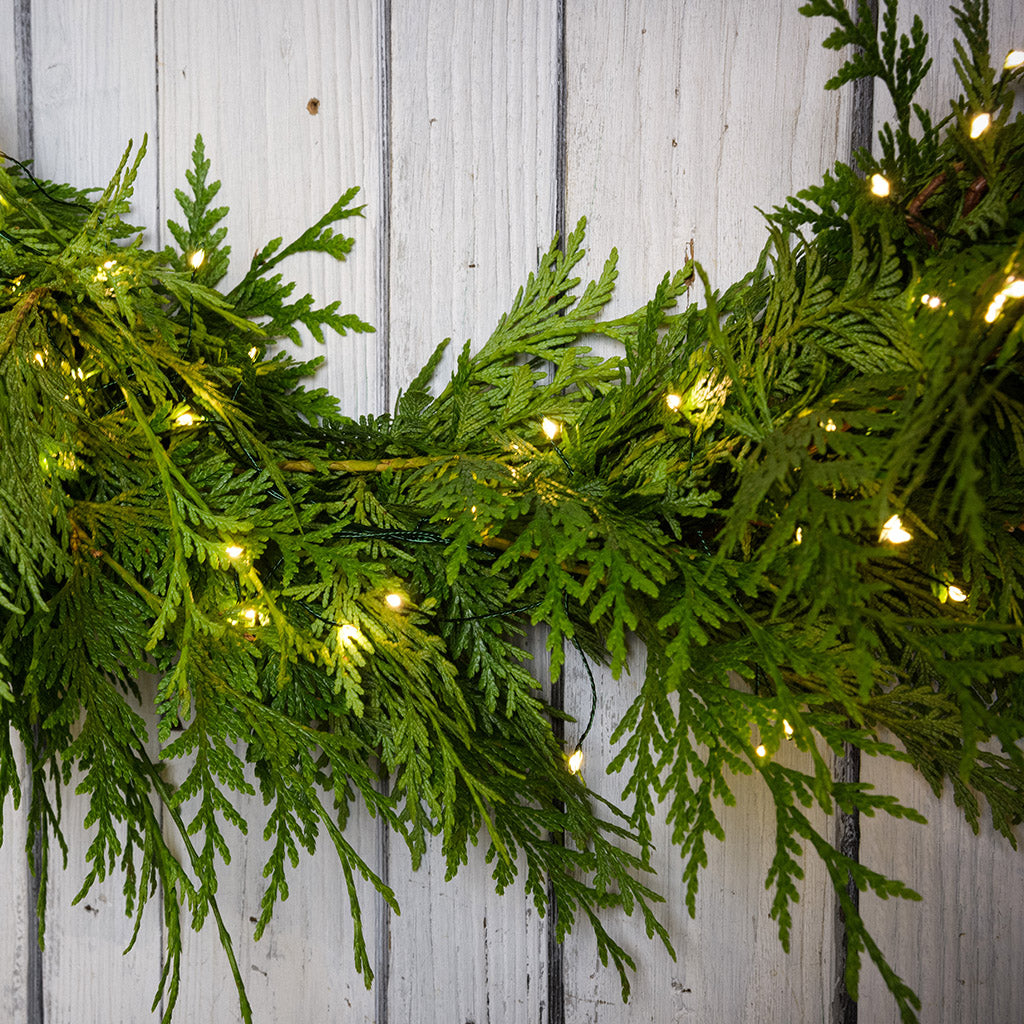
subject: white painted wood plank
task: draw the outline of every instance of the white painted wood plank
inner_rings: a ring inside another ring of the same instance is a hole
[[[54,181],[69,181],[79,186],[106,186],[130,140],[138,147],[148,134],[152,154],[155,141],[156,111],[154,73],[154,30],[152,10],[148,5],[112,3],[108,0],[86,0],[72,4],[57,0],[34,0],[32,7],[32,80],[35,127],[35,163],[38,173]],[[155,221],[157,161],[152,158],[144,163],[134,190],[137,216],[151,225]],[[152,234],[146,236],[147,245],[153,242]]]
[[[554,234],[555,5],[534,0],[516,0],[507,4],[398,0],[392,4],[392,69],[391,338],[393,389],[407,385],[435,344],[450,334],[454,343],[438,373],[441,380],[451,371],[457,351],[468,338],[479,348],[489,334]]]
[[[384,201],[380,185],[380,151],[378,39],[381,32],[381,0],[339,5],[313,0],[265,0],[251,18],[233,4],[191,1],[160,5],[160,140],[161,206],[164,217],[182,221],[172,190],[183,185],[196,133],[203,134],[212,177],[224,183],[217,201],[232,208],[226,224],[234,262],[228,285],[240,279],[254,251],[279,235],[289,242],[316,220],[351,186],[360,185],[367,218],[344,221],[341,231],[356,238],[356,247],[344,265],[318,254],[296,257],[281,266],[284,276],[297,282],[296,298],[308,291],[323,302],[341,299],[343,312],[353,312],[372,324],[378,319],[378,225]],[[351,333],[342,338],[327,332],[326,347],[310,342],[303,348],[306,356],[326,355],[328,362],[317,381],[338,396],[347,415],[382,412],[382,335]]]
[[[0,979],[0,1019],[13,1022],[25,1020],[26,1014],[28,943],[35,938],[29,935],[27,916],[27,862],[25,853],[26,831],[25,812],[27,801],[23,793],[23,804],[16,811],[11,800],[6,800],[3,807],[4,827],[3,843],[0,847],[0,877],[5,881],[0,887],[0,962],[9,966]],[[0,151],[17,156],[17,129],[15,51],[15,17],[13,0],[0,0],[0,126]]]
[[[468,337],[481,346],[554,233],[556,5],[529,0],[501,4],[401,1],[392,3],[391,367],[393,393],[407,385],[438,341],[451,334],[454,344],[438,374],[441,379],[453,368],[456,351]],[[534,1021],[547,1019],[546,928],[517,886],[497,897],[480,849],[470,851],[470,862],[453,882],[446,884],[439,842],[432,847],[419,873],[411,873],[407,850],[393,837],[390,874],[403,910],[391,923],[388,1019],[393,1022]]]
[[[18,157],[17,134],[15,38],[15,0],[0,0],[0,151]]]
[[[974,836],[948,792],[937,800],[922,779],[906,765],[864,763],[861,778],[922,811],[929,820],[929,826],[891,825],[884,820],[862,819],[861,859],[866,864],[908,883],[923,896],[923,903],[887,902],[864,896],[863,916],[891,962],[923,1000],[922,1023],[935,1024],[957,1021],[1014,1021],[1024,1018],[1024,980],[1019,968],[1024,954],[1024,858],[984,822],[980,836]],[[900,6],[900,29],[908,32],[914,14],[919,14],[929,37],[928,51],[934,63],[916,99],[938,119],[949,113],[949,100],[962,91],[953,66],[953,40],[958,37],[948,5],[921,0],[904,0]],[[990,30],[991,52],[997,67],[1008,50],[1024,45],[1024,8],[1010,0],[992,0]],[[886,1024],[899,1018],[878,971],[866,967],[860,994],[860,1018]],[[875,127],[892,117],[893,106],[883,88],[875,87]]]
[[[28,863],[25,851],[27,832],[26,812],[28,801],[27,792],[23,789],[21,807],[16,811],[9,797],[3,805],[4,824],[3,844],[0,848],[0,877],[4,880],[0,888],[0,962],[7,966],[0,978],[0,1019],[14,1023],[26,1020],[27,1007],[29,942],[35,942],[35,935],[30,933],[28,917]],[[20,742],[14,737],[13,742],[23,786],[26,777],[23,752]]]
[[[153,12],[140,6],[92,2],[70,5],[54,0],[40,0],[32,5],[32,72],[35,131],[35,169],[42,177],[84,185],[104,185],[114,170],[130,137],[138,144],[155,129]],[[132,955],[120,957],[131,936],[131,922],[124,915],[120,878],[108,879],[77,906],[70,906],[87,872],[85,857],[88,841],[81,824],[88,808],[86,799],[66,791],[62,818],[70,849],[67,870],[61,872],[59,852],[51,857],[46,944],[43,962],[44,1011],[48,1020],[71,1019],[84,1022],[133,1018],[152,1001],[160,971],[160,933],[157,915],[150,912]],[[136,184],[136,210],[141,221],[154,222],[156,165],[151,160]]]
[[[192,2],[160,6],[160,74],[161,202],[164,216],[180,220],[172,190],[183,185],[195,134],[202,132],[213,178],[224,182],[217,201],[232,208],[227,223],[235,264],[227,284],[240,278],[252,252],[275,236],[292,239],[323,214],[347,187],[361,183],[368,216],[347,221],[340,229],[356,238],[356,247],[345,265],[323,257],[296,258],[281,267],[284,274],[322,302],[341,299],[343,308],[373,323],[377,318],[378,220],[381,216],[378,40],[381,33],[381,5],[373,0],[347,5],[273,0],[259,5],[258,17],[241,17],[235,4]],[[304,858],[291,876],[291,893],[258,944],[251,937],[264,885],[262,871],[269,851],[261,839],[266,813],[258,799],[238,801],[250,825],[249,838],[232,843],[233,862],[224,872],[218,898],[258,1021],[373,1020],[374,997],[354,970],[347,889],[329,841],[323,838],[316,858]],[[326,347],[307,345],[307,356],[325,354],[329,362],[316,381],[338,395],[348,415],[382,411],[381,335],[328,335]],[[201,935],[189,934],[184,957],[186,976],[178,1015],[184,1020],[236,1020],[238,1013],[234,987],[212,923]],[[376,822],[357,810],[346,835],[369,865],[377,870]],[[375,945],[375,903],[371,888],[359,881],[363,918],[371,959]]]
[[[613,245],[620,249],[620,277],[613,311],[622,313],[646,300],[665,272],[682,266],[691,240],[715,287],[724,287],[751,267],[766,237],[756,205],[766,209],[817,178],[846,152],[849,120],[846,96],[822,91],[838,60],[818,47],[825,31],[795,14],[795,7],[751,9],[740,2],[694,2],[672,5],[635,1],[612,8],[570,4],[567,10],[568,100],[568,224],[587,214],[591,275]],[[832,898],[822,869],[812,855],[796,913],[792,954],[787,957],[778,942],[763,882],[775,840],[772,805],[758,779],[736,782],[737,806],[722,811],[728,841],[711,847],[694,921],[687,916],[679,883],[680,864],[663,824],[656,831],[658,887],[668,899],[664,914],[678,952],[677,963],[646,938],[639,923],[624,921],[614,930],[640,964],[630,1007],[621,1006],[617,977],[597,963],[592,940],[583,930],[566,947],[567,1017],[582,1022],[782,1020],[817,1024],[827,1018],[832,970]],[[634,679],[599,676],[599,711],[587,748],[587,782],[616,799],[625,779],[601,778],[611,755],[609,735],[639,686],[640,670],[634,659]],[[584,721],[589,711],[589,684],[571,651],[567,667],[567,707]]]
[[[863,895],[862,914],[888,960],[922,999],[921,1024],[950,1024],[962,1021],[1016,1021],[1024,1019],[1024,856],[993,830],[986,811],[979,836],[974,836],[948,791],[938,800],[922,778],[905,765],[864,763],[861,779],[919,809],[930,823],[926,826],[867,819],[863,824],[861,859],[864,864],[907,883],[923,897],[922,902],[884,901]],[[895,1024],[900,1017],[876,969],[865,967],[859,1005],[861,1019],[884,1024]]]

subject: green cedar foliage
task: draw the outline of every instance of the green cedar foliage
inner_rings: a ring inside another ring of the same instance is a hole
[[[181,927],[214,918],[237,981],[244,1018],[252,1017],[215,895],[230,830],[247,828],[231,794],[258,791],[269,808],[261,934],[300,854],[329,839],[349,881],[356,967],[371,979],[355,891],[358,876],[395,899],[344,836],[350,809],[360,802],[405,840],[416,865],[436,834],[453,876],[482,838],[499,892],[520,874],[541,913],[555,894],[560,938],[585,916],[627,986],[632,960],[601,924],[610,906],[642,914],[649,934],[668,942],[647,883],[654,814],[664,814],[680,851],[689,908],[737,775],[759,775],[776,804],[776,848],[766,882],[782,942],[787,945],[808,847],[824,860],[847,924],[851,994],[865,953],[878,965],[905,1021],[916,1020],[917,997],[886,963],[847,892],[848,879],[885,897],[916,894],[834,849],[825,824],[834,810],[920,819],[891,796],[832,776],[833,757],[847,746],[912,764],[938,792],[947,784],[975,830],[984,806],[1011,843],[1023,813],[1024,389],[1022,377],[1024,122],[1010,113],[1019,72],[990,68],[984,3],[953,12],[964,37],[955,61],[965,91],[937,125],[912,100],[928,66],[922,29],[897,38],[894,2],[878,33],[837,0],[812,0],[802,10],[837,21],[826,46],[859,48],[829,86],[873,75],[892,92],[898,123],[882,130],[879,160],[859,153],[861,171],[886,175],[893,194],[881,199],[845,164],[768,216],[769,243],[753,271],[724,292],[712,292],[699,265],[665,279],[648,305],[615,321],[599,319],[615,283],[615,253],[577,299],[583,225],[548,251],[484,346],[461,351],[451,380],[434,394],[440,347],[389,415],[350,421],[327,394],[302,388],[309,370],[274,343],[370,328],[357,318],[292,295],[276,267],[290,254],[317,250],[345,260],[352,244],[336,227],[359,211],[351,191],[290,246],[277,239],[257,253],[239,285],[219,292],[230,255],[200,139],[170,248],[152,253],[124,220],[141,151],[98,197],[35,179],[17,164],[0,170],[0,709],[28,752],[30,842],[61,838],[60,788],[75,784],[88,798],[90,884],[120,870],[129,915],[160,899],[168,943],[161,993],[170,1019],[179,983]],[[520,644],[528,626],[545,626],[555,674],[567,639],[620,673],[635,635],[647,649],[645,679],[615,734],[630,814],[601,803],[572,773]],[[0,730],[0,795],[23,795],[7,730]],[[138,711],[138,677],[157,676],[156,736]],[[622,342],[621,355],[599,360],[584,343],[596,331]],[[880,526],[896,513],[913,539],[899,545],[880,539]],[[990,130],[972,140],[969,122],[977,111],[992,113]],[[562,425],[554,442],[541,431],[545,416]],[[701,301],[675,305],[699,279]]]

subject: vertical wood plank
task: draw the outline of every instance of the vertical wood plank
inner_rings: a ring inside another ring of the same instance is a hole
[[[356,238],[356,247],[343,265],[319,254],[294,257],[281,267],[284,275],[297,282],[295,298],[308,291],[322,302],[341,299],[343,309],[373,324],[377,314],[377,266],[379,241],[373,230],[383,202],[379,178],[382,127],[378,121],[380,0],[338,5],[311,0],[268,0],[259,5],[258,16],[241,16],[236,5],[188,0],[160,6],[160,200],[163,217],[182,221],[172,190],[183,186],[196,133],[203,134],[212,177],[223,182],[217,202],[231,207],[226,224],[234,262],[226,286],[241,278],[254,252],[275,236],[291,241],[324,213],[353,184],[362,188],[358,202],[367,205],[367,219],[348,219],[339,230]],[[383,392],[378,335],[352,333],[340,338],[327,331],[325,347],[311,341],[303,347],[303,357],[326,356],[328,362],[316,381],[340,398],[347,415],[380,412]]]
[[[36,172],[44,178],[103,186],[114,170],[130,137],[139,145],[147,132],[152,143],[155,126],[153,8],[95,1],[71,5],[54,0],[35,0],[32,5],[32,86]],[[121,958],[132,932],[132,922],[125,917],[119,877],[96,886],[78,906],[71,905],[88,870],[85,859],[89,836],[81,827],[89,803],[71,789],[64,794],[63,822],[70,849],[67,870],[62,871],[59,850],[51,857],[46,944],[43,961],[44,1018],[49,1020],[72,1019],[84,1022],[129,1019],[151,1003],[159,975],[161,939],[157,915],[148,913],[133,953]],[[155,160],[149,160],[136,183],[135,208],[141,221],[152,224],[155,212]]]
[[[27,794],[23,791],[21,807],[16,811],[9,797],[3,804],[3,844],[0,848],[0,877],[5,881],[0,888],[0,961],[7,966],[0,980],[0,1019],[16,1024],[27,1020],[29,944],[36,941],[28,919],[28,863],[25,852],[27,836],[26,818]],[[19,762],[19,773],[22,780],[26,777],[23,752],[17,739],[12,739]]]
[[[193,1],[159,7],[161,208],[165,217],[180,220],[172,190],[183,185],[195,134],[202,132],[213,178],[224,182],[217,202],[231,207],[227,223],[234,264],[227,286],[241,277],[252,253],[273,237],[293,238],[320,217],[348,186],[361,184],[367,219],[348,219],[340,230],[356,238],[356,246],[344,266],[322,256],[293,258],[282,269],[287,278],[297,280],[297,296],[308,290],[321,302],[341,299],[343,308],[373,323],[379,305],[377,260],[381,243],[374,230],[383,201],[379,172],[382,131],[378,109],[382,4],[373,0],[341,6],[308,0],[274,0],[259,5],[258,17],[241,16],[236,5]],[[260,799],[242,799],[237,802],[250,827],[248,838],[236,837],[218,896],[254,1011],[258,1020],[374,1020],[374,998],[352,966],[352,926],[343,874],[325,836],[315,858],[304,858],[290,876],[290,893],[258,944],[251,940],[264,886],[262,873],[269,851],[261,837],[267,818]],[[328,357],[316,383],[336,393],[349,416],[381,411],[384,386],[379,335],[328,335],[326,346],[304,344],[303,355]],[[189,932],[183,960],[186,978],[178,1014],[182,1020],[237,1020],[238,1009],[234,986],[212,922],[199,936]],[[365,811],[356,810],[345,833],[365,861],[379,872],[376,825]],[[376,945],[373,889],[360,881],[358,887],[370,957]]]
[[[742,2],[698,2],[670,5],[634,0],[611,9],[572,4],[567,8],[568,112],[568,224],[587,214],[591,275],[613,245],[620,247],[620,277],[613,311],[623,313],[648,298],[665,272],[683,266],[690,240],[714,287],[724,287],[752,266],[766,236],[756,205],[765,210],[818,177],[846,152],[849,127],[848,97],[822,91],[838,59],[818,46],[825,30],[796,15],[795,7],[759,8],[756,18]],[[763,882],[774,845],[774,815],[770,798],[758,780],[736,780],[737,804],[721,813],[728,841],[711,846],[694,921],[686,915],[679,879],[681,866],[664,824],[656,828],[658,888],[668,898],[663,913],[679,955],[675,963],[632,921],[613,922],[613,931],[640,963],[630,1007],[621,1005],[617,978],[598,964],[592,940],[583,930],[568,943],[565,956],[567,1019],[583,1022],[782,1020],[817,1024],[828,1017],[832,963],[832,898],[822,866],[809,854],[789,957],[780,948]],[[602,778],[611,755],[609,736],[642,678],[642,655],[635,657],[631,677],[616,682],[602,672],[597,720],[586,746],[587,782],[614,800],[625,780]],[[566,670],[567,708],[583,721],[589,712],[589,683],[570,650]]]
[[[551,238],[555,223],[556,7],[540,0],[519,0],[506,4],[393,0],[391,62],[391,359],[393,392],[407,385],[439,340],[452,334],[454,344],[437,375],[440,381],[452,369],[456,352],[467,338],[482,345]],[[392,838],[390,874],[403,914],[391,922],[389,1020],[423,1022],[546,1020],[546,929],[518,885],[496,897],[488,868],[477,850],[454,881],[446,884],[439,842],[431,849],[420,872],[412,874],[407,850]]]
[[[26,837],[25,802],[17,811],[9,797],[3,804],[3,842],[0,848],[0,876],[5,882],[0,888],[0,962],[8,966],[0,982],[0,1019],[19,1024],[27,1019],[28,955],[29,943],[34,940],[28,923],[28,865],[25,852]],[[18,157],[18,107],[16,54],[16,5],[14,0],[0,0],[0,134],[0,151]],[[15,738],[16,750],[21,750]]]
[[[17,76],[15,43],[17,30],[15,0],[0,0],[0,151],[18,157],[17,132]]]
[[[864,864],[907,882],[923,896],[922,903],[884,902],[864,895],[861,909],[868,926],[895,968],[922,998],[922,1024],[964,1020],[1009,1021],[1024,1018],[1024,983],[1019,967],[1024,954],[1024,858],[993,830],[985,814],[980,835],[975,836],[947,792],[939,799],[909,766],[896,763],[874,764],[865,758],[861,779],[919,809],[928,818],[929,826],[891,825],[883,819],[862,819],[861,859]],[[957,33],[948,5],[919,0],[903,0],[899,7],[901,31],[908,31],[914,14],[919,14],[929,37],[928,52],[934,62],[916,100],[938,120],[949,112],[949,100],[962,92],[952,61]],[[1024,46],[1024,8],[1010,0],[992,0],[990,30],[992,62],[998,67],[1008,50]],[[860,1019],[885,1024],[899,1020],[897,1011],[876,969],[869,965],[864,971],[859,1000]],[[884,88],[875,86],[876,129],[893,116],[893,106]]]

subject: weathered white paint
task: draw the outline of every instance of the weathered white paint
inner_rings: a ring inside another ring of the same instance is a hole
[[[232,209],[226,223],[234,261],[228,284],[242,277],[252,253],[275,236],[289,241],[324,213],[347,187],[361,184],[368,217],[348,219],[339,229],[356,238],[356,249],[344,265],[323,258],[295,257],[281,268],[298,283],[296,295],[309,291],[325,300],[340,298],[344,308],[372,323],[378,320],[376,221],[383,203],[380,187],[377,41],[381,32],[379,5],[372,3],[344,5],[278,0],[259,4],[258,17],[240,17],[236,5],[193,2],[161,5],[158,31],[160,80],[160,200],[163,217],[182,221],[172,192],[183,185],[196,133],[203,135],[212,178],[223,181],[217,202]],[[260,797],[240,801],[249,826],[249,839],[232,843],[232,864],[224,873],[219,898],[251,1002],[261,1020],[373,1020],[375,1000],[352,965],[352,928],[344,877],[325,836],[317,858],[304,857],[290,879],[290,898],[276,909],[273,925],[257,944],[251,938],[258,917],[267,852],[260,839],[267,817]],[[329,355],[318,381],[339,396],[343,410],[350,415],[381,411],[380,334],[336,336],[327,331],[325,348],[308,341],[304,355]],[[187,937],[184,964],[191,981],[183,988],[180,1011],[182,1020],[231,1020],[237,1017],[236,989],[214,928]],[[376,821],[357,808],[348,829],[349,839],[373,870],[380,871]],[[358,879],[364,929],[371,959],[376,949],[376,901],[370,886]]]
[[[3,844],[0,848],[0,941],[0,962],[9,966],[0,978],[0,1020],[23,1021],[26,1017],[26,1006],[29,934],[27,915],[27,865],[25,857],[26,829],[23,802],[21,810],[14,810],[12,799],[3,803]],[[17,131],[14,0],[0,0],[0,150],[17,156]]]
[[[391,12],[391,207],[390,280],[392,396],[409,383],[441,338],[453,336],[438,378],[451,372],[456,354],[468,337],[480,348],[536,262],[539,248],[546,249],[555,230],[556,5],[519,0],[505,5],[393,0]],[[477,856],[448,884],[439,843],[433,844],[419,873],[413,874],[405,845],[393,837],[390,843],[390,876],[404,912],[391,922],[388,1008],[390,1021],[437,1022],[543,1020],[547,984],[544,925],[517,885],[504,898],[494,895],[488,866]]]
[[[226,203],[236,260],[275,235],[290,237],[314,219],[350,184],[363,183],[368,219],[349,223],[358,245],[345,267],[308,259],[286,267],[301,286],[378,324],[380,334],[330,340],[322,378],[350,413],[383,412],[441,338],[481,343],[554,232],[558,199],[556,137],[558,28],[555,5],[534,0],[497,4],[362,0],[341,6],[317,0],[266,0],[244,15],[224,0],[152,5],[32,0],[36,160],[45,177],[103,184],[129,138],[150,134],[151,153],[137,190],[140,223],[176,215],[172,189],[181,185],[195,132],[202,132]],[[621,5],[566,4],[567,130],[566,224],[588,215],[591,273],[614,244],[621,250],[618,312],[644,301],[664,272],[683,264],[689,240],[718,287],[749,268],[765,236],[754,205],[769,208],[846,154],[848,96],[820,91],[839,59],[817,46],[828,28],[794,13],[736,2],[631,0]],[[388,981],[382,995],[366,993],[352,969],[346,897],[328,849],[294,873],[291,896],[259,945],[248,940],[262,889],[262,807],[249,803],[250,840],[237,842],[219,896],[259,1021],[321,1020],[406,1021],[548,1020],[546,927],[516,893],[494,897],[485,865],[476,859],[449,885],[436,851],[416,876],[398,839],[380,848],[376,823],[358,814],[348,834],[372,866],[386,865],[404,908],[401,918],[384,918],[377,969]],[[730,843],[712,849],[694,922],[681,907],[677,856],[661,828],[657,866],[678,958],[675,964],[629,920],[610,922],[640,964],[630,1007],[621,1006],[614,973],[599,966],[585,928],[565,944],[566,1018],[573,1021],[823,1021],[830,1001],[832,901],[819,868],[811,861],[789,958],[779,951],[762,884],[775,822],[759,782],[738,781],[737,806],[722,813]],[[864,859],[925,890],[924,906],[865,905],[868,920],[927,1003],[923,1021],[1012,1020],[1021,1017],[1022,861],[990,837],[971,837],[948,801],[933,802],[911,775],[887,764],[879,783],[925,809],[937,828],[865,824]],[[54,872],[45,974],[47,1020],[145,1020],[162,948],[154,907],[134,953],[125,961],[116,886],[71,909],[84,846],[75,839],[71,872]],[[0,961],[14,966],[0,990],[0,1018],[24,1021],[25,916],[22,820],[14,816],[0,858]],[[177,1020],[237,1020],[234,990],[212,927],[189,940]],[[622,781],[603,779],[611,730],[637,684],[600,675],[600,713],[587,748],[587,781],[614,798]],[[0,31],[0,146],[15,132],[12,38]],[[1024,13],[998,0],[994,52],[1022,44]],[[892,1020],[892,1002],[869,972],[864,981],[861,1020]],[[568,708],[585,718],[590,685],[571,651],[566,672]],[[951,64],[938,61],[928,95],[946,97]],[[377,941],[372,897],[363,906],[371,951]],[[948,34],[945,8],[915,0]],[[0,26],[12,24],[14,0],[0,0]],[[67,808],[70,835],[84,808],[72,797]],[[935,32],[932,53],[951,52]]]
[[[980,836],[974,836],[948,791],[939,800],[910,767],[894,763],[876,764],[865,758],[861,778],[918,809],[929,819],[929,826],[895,825],[885,819],[862,819],[861,862],[908,883],[924,897],[921,903],[864,898],[863,915],[885,954],[922,999],[921,1024],[943,1024],[955,1021],[1017,1021],[1024,1015],[1024,977],[1019,966],[1024,962],[1024,915],[1020,914],[1024,890],[1024,858],[993,830],[985,812]],[[913,16],[918,13],[929,36],[929,52],[935,60],[919,94],[919,101],[937,120],[949,114],[949,98],[962,92],[953,63],[953,42],[958,36],[947,5],[921,0],[904,0],[900,6],[900,31],[909,32]],[[991,54],[998,69],[1007,51],[1024,45],[1024,9],[1018,3],[998,2],[991,4]],[[899,1020],[894,1004],[875,968],[867,967],[860,995],[861,1018],[885,1024]],[[878,127],[893,114],[892,102],[883,88],[875,87],[875,122]]]
[[[690,243],[716,288],[725,286],[752,267],[767,236],[754,204],[766,209],[820,175],[843,152],[849,126],[845,97],[821,92],[837,61],[818,47],[819,32],[793,11],[762,8],[754,18],[747,7],[713,2],[678,4],[632,3],[614,9],[569,4],[567,26],[568,84],[568,223],[587,215],[590,253],[586,267],[592,276],[613,244],[620,248],[620,279],[612,310],[622,314],[648,298],[663,274],[684,264]],[[668,897],[665,913],[677,950],[677,962],[647,940],[640,921],[620,922],[615,930],[641,964],[631,1005],[622,1007],[614,972],[600,968],[585,929],[566,946],[566,1018],[586,1022],[776,1020],[812,1024],[827,1019],[832,971],[832,900],[815,857],[810,854],[789,957],[780,949],[764,886],[774,825],[771,801],[760,782],[743,778],[736,782],[737,805],[722,812],[728,843],[712,843],[694,920],[688,918],[679,879],[682,866],[663,823],[656,832],[658,889]],[[600,711],[587,746],[588,782],[607,796],[617,798],[626,778],[602,779],[614,725],[639,688],[643,659],[637,659],[633,677],[614,682],[605,671],[599,676]],[[569,707],[584,720],[589,711],[589,684],[576,658],[569,656]]]

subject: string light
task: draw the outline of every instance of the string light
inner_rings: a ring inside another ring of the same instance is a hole
[[[870,183],[871,192],[878,197],[886,197],[890,195],[891,189],[890,183],[881,173],[876,173],[871,176]]]
[[[880,541],[886,541],[893,544],[899,544],[904,543],[912,539],[912,534],[904,529],[899,515],[893,515],[886,521],[881,530],[879,537]]]
[[[255,626],[257,621],[258,614],[255,608],[250,607],[243,609],[241,614],[249,626]]]
[[[41,367],[45,367],[45,357],[42,351],[35,351],[34,356],[34,361]]]
[[[767,747],[762,743],[755,748],[755,754],[760,758],[765,758],[767,755]]]
[[[396,592],[392,592],[386,595],[385,600],[386,604],[393,610],[397,610],[401,608],[403,603],[402,595]]]
[[[175,418],[175,425],[182,427],[189,427],[195,424],[196,418],[192,412],[188,410],[185,410]]]
[[[984,318],[986,323],[993,323],[999,316],[1003,307],[1008,299],[1024,298],[1024,280],[1011,277],[1007,281],[1003,288],[993,298],[987,310]]]
[[[235,544],[231,544],[225,547],[225,552],[230,559],[235,560],[241,558],[244,554],[244,548]]]
[[[553,441],[560,431],[560,424],[545,416],[542,421],[542,430],[548,439]]]
[[[578,746],[568,758],[568,769],[570,773],[574,775],[580,772],[583,761],[583,752]]]
[[[921,300],[922,303],[931,309],[937,309],[942,305],[942,301],[940,297],[936,295],[931,295],[926,293],[922,295]]]
[[[259,354],[259,350],[257,346],[254,346],[249,349],[248,354],[250,360],[255,361]]]
[[[682,406],[682,396],[675,393],[666,394],[665,400],[666,404],[671,411],[676,411]]]
[[[794,734],[794,730],[791,724],[784,718],[782,723],[783,727],[783,731],[787,738],[791,738]]]
[[[968,595],[962,589],[955,585],[947,585],[947,592],[948,598],[952,601],[959,603],[966,601]]]
[[[834,420],[830,418],[825,422],[818,424],[823,427],[828,432],[833,432],[837,430],[837,426]]]
[[[1004,61],[1004,68],[1008,70],[1012,70],[1024,65],[1024,51],[1018,50],[1012,50],[1007,55]]]
[[[352,624],[347,623],[340,626],[338,630],[338,639],[339,643],[344,644],[347,642],[352,642],[359,641],[363,639],[361,632],[357,627]]]
[[[197,271],[202,265],[205,259],[205,251],[202,249],[198,249],[191,253],[188,259],[189,264],[194,271]]]
[[[970,138],[976,139],[982,135],[991,125],[991,116],[988,112],[983,112],[978,114],[972,119],[969,130]]]
[[[802,527],[798,526],[795,532],[795,544],[800,545],[803,539],[803,534]]]

